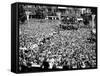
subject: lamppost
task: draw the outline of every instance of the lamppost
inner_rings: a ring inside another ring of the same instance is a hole
[[[96,26],[95,25],[94,21],[95,17],[95,15],[92,15],[92,27]]]
[[[95,27],[95,23],[94,20],[96,15],[92,15],[92,29],[93,33],[96,33],[96,29],[93,27]]]
[[[29,16],[31,12],[29,11],[25,11],[26,16],[27,18],[28,24],[29,26]]]

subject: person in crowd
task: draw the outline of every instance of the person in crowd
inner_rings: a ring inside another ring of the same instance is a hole
[[[48,64],[47,59],[44,59],[44,60],[41,67],[45,69],[48,69],[49,67],[49,62]]]

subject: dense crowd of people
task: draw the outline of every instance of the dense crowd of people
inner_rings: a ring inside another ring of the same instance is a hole
[[[47,35],[43,34],[44,33],[38,34],[41,36],[34,35],[34,38],[32,35],[32,37],[27,34],[21,34],[19,37],[20,42],[19,57],[19,64],[22,65],[29,67],[29,68],[35,65],[39,65],[39,67],[44,68],[52,69],[53,68],[58,69],[62,68],[63,69],[74,69],[87,68],[91,68],[96,66],[96,43],[95,41],[91,43],[92,42],[87,39],[90,38],[91,38],[91,30],[89,29],[84,28],[80,28],[77,30],[72,30],[58,31],[60,32],[55,31]]]

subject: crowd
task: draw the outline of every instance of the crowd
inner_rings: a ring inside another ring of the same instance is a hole
[[[74,69],[87,68],[91,68],[96,67],[96,43],[95,41],[91,43],[88,39],[89,38],[91,38],[91,30],[88,28],[78,28],[78,30],[70,30],[58,31],[60,32],[54,31],[46,35],[42,33],[37,35],[35,33],[34,36],[30,36],[27,34],[20,34],[19,39],[20,43],[19,54],[19,65],[21,65],[25,66],[29,68],[34,67],[36,65],[40,65],[38,66],[42,68],[53,69]]]

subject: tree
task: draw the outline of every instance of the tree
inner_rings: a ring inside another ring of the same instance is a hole
[[[18,11],[18,15],[19,23],[24,23],[26,19],[26,16],[25,11],[23,7],[23,5],[19,5]]]

